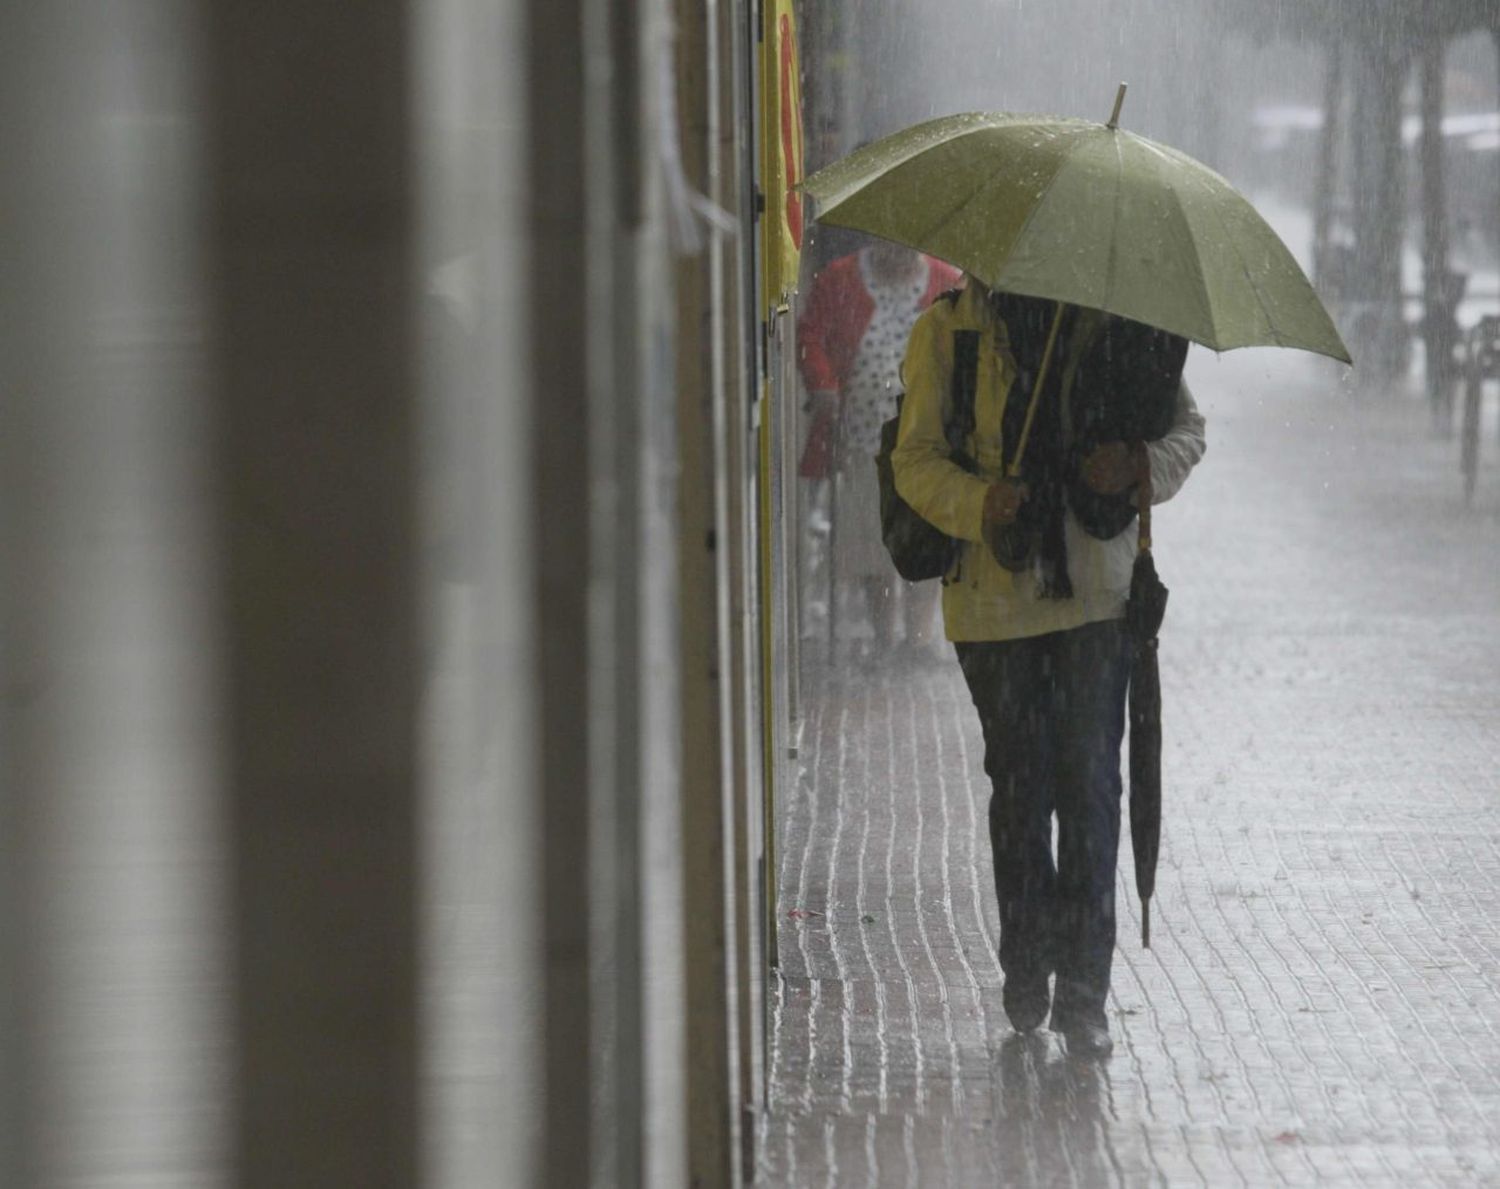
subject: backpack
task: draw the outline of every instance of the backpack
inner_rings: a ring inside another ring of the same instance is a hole
[[[875,460],[879,487],[882,539],[900,577],[911,582],[945,577],[954,566],[962,544],[925,520],[901,498],[896,489],[891,457],[897,443],[904,394],[897,395],[896,415],[881,425],[880,448]],[[971,473],[978,467],[964,451],[965,442],[974,429],[980,332],[975,330],[954,330],[954,359],[949,413],[944,426],[952,460]]]

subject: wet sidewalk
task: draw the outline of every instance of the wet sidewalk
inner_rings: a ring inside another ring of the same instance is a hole
[[[1260,356],[1197,360],[1193,386],[1209,420],[1210,454],[1181,496],[1158,516],[1158,564],[1173,593],[1163,637],[1166,815],[1151,951],[1142,951],[1128,844],[1121,849],[1120,937],[1109,1017],[1117,1051],[1103,1064],[1069,1059],[1052,1034],[1014,1038],[1002,1012],[979,730],[955,662],[911,672],[807,674],[801,781],[783,803],[779,994],[772,1006],[772,1108],[758,1135],[759,1176],[766,1185],[1467,1185],[1500,1181],[1500,460],[1488,456],[1473,512],[1461,509],[1456,443],[1432,440],[1419,401],[1366,398],[1341,389],[1334,369]]]

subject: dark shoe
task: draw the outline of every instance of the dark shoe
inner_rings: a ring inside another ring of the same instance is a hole
[[[1030,1033],[1039,1028],[1046,1019],[1050,1009],[1050,991],[1045,977],[1038,981],[1025,981],[1007,978],[1002,996],[1007,1016],[1017,1033]]]
[[[1105,1057],[1111,1054],[1113,1049],[1113,1042],[1106,1027],[1099,1024],[1086,1023],[1065,1026],[1062,1031],[1070,1055],[1082,1057]]]
[[[1040,1027],[1047,1015],[1047,1009],[1045,1005],[1038,1009],[1027,1008],[1015,1009],[1007,1009],[1007,1015],[1015,1032],[1024,1035],[1034,1034]]]

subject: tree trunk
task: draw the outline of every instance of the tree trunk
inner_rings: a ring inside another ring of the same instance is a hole
[[[1339,287],[1337,271],[1332,268],[1329,255],[1333,219],[1338,187],[1338,152],[1344,73],[1344,50],[1342,42],[1332,41],[1325,47],[1326,67],[1323,109],[1323,120],[1315,201],[1312,258],[1315,285],[1320,289]]]
[[[1448,277],[1449,240],[1447,218],[1442,123],[1444,99],[1445,44],[1439,36],[1434,36],[1423,49],[1421,61],[1421,151],[1423,238],[1425,380],[1428,396],[1436,426],[1446,430],[1451,416],[1450,367],[1454,336]]]
[[[1401,255],[1403,240],[1404,182],[1400,99],[1406,71],[1406,59],[1377,44],[1365,47],[1356,80],[1356,106],[1351,116],[1368,135],[1355,137],[1356,187],[1354,198],[1355,248],[1351,296],[1356,303],[1351,329],[1370,377],[1378,381],[1394,381],[1404,370],[1407,346],[1401,294]]]

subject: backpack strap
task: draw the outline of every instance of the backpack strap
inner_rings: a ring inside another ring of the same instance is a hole
[[[945,424],[945,433],[951,452],[955,455],[964,455],[966,444],[976,425],[975,409],[980,331],[970,329],[953,331],[954,352],[951,385],[950,415]]]

